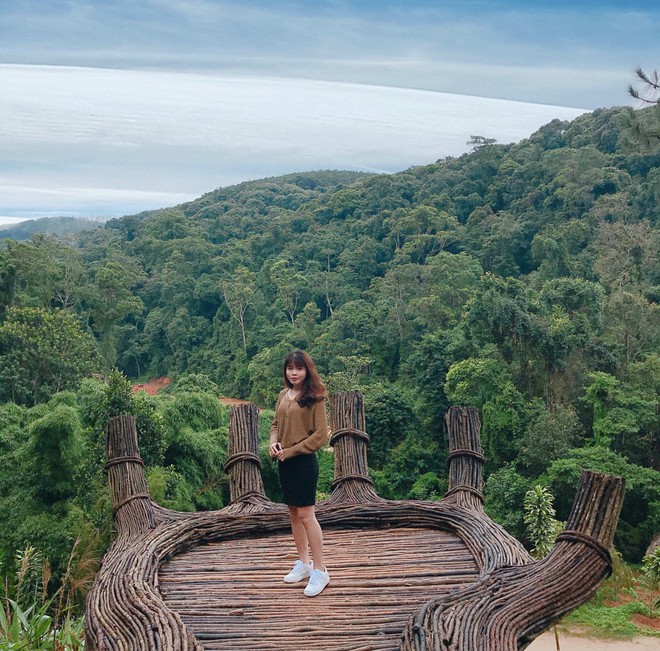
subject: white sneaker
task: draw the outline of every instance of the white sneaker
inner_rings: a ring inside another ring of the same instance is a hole
[[[304,591],[304,596],[312,597],[320,594],[329,583],[330,579],[327,569],[323,571],[316,569],[312,569],[309,581]]]
[[[284,582],[290,584],[299,582],[308,577],[309,577],[312,571],[313,564],[311,561],[309,565],[303,563],[300,559],[296,560],[292,569],[284,578]]]

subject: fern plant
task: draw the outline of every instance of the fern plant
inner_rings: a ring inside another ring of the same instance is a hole
[[[560,522],[555,519],[555,510],[553,505],[554,497],[547,487],[535,485],[524,496],[524,522],[526,526],[528,537],[533,546],[531,554],[535,558],[543,558],[549,553],[562,526]]]

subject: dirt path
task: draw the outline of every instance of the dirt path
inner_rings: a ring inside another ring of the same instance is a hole
[[[628,641],[611,641],[597,640],[585,637],[564,634],[560,632],[559,637],[561,651],[660,651],[660,638],[646,637],[638,637]],[[556,651],[555,638],[553,632],[546,632],[538,638],[528,647],[528,651]]]

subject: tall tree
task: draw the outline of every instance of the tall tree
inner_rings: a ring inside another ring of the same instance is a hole
[[[122,325],[122,321],[128,317],[141,315],[144,306],[142,300],[132,291],[141,278],[120,262],[110,260],[98,268],[94,276],[93,284],[88,287],[85,298],[91,326],[98,337],[100,350],[106,362],[107,369],[114,366],[116,359],[116,344]]]
[[[225,275],[220,282],[220,287],[227,306],[233,318],[238,324],[240,328],[243,352],[247,354],[246,317],[246,313],[255,298],[255,290],[256,274],[243,266],[236,269],[233,273]]]
[[[642,83],[642,90],[637,89],[631,84],[628,88],[629,94],[644,105],[650,107],[651,113],[645,112],[643,116],[639,112],[629,111],[629,128],[635,142],[646,150],[651,150],[660,143],[660,77],[657,70],[647,74],[640,66],[634,70],[638,82]]]
[[[306,287],[306,278],[286,257],[279,257],[273,261],[268,270],[270,279],[276,287],[277,291],[277,299],[282,308],[286,313],[291,324],[293,324]]]

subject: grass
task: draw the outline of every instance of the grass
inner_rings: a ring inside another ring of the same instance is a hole
[[[600,605],[592,603],[588,603],[582,606],[568,616],[562,621],[562,625],[570,627],[574,626],[587,627],[589,636],[607,639],[629,639],[641,635],[660,637],[660,631],[637,623],[634,619],[635,614],[651,618],[659,616],[656,610],[655,614],[645,603],[637,601],[615,606]]]
[[[0,586],[0,650],[5,651],[78,651],[84,649],[84,633],[83,620],[74,616],[70,599],[74,582],[71,570],[78,541],[73,546],[67,570],[60,587],[53,595],[49,597],[47,588],[51,578],[49,563],[42,558],[38,551],[30,547],[17,553],[16,558],[17,572],[2,568],[3,580]]]
[[[630,639],[636,636],[648,636],[660,638],[660,610],[657,606],[657,587],[640,569],[625,564],[616,550],[613,554],[613,573],[590,600],[562,620],[562,627],[580,627],[591,637],[606,639]]]

